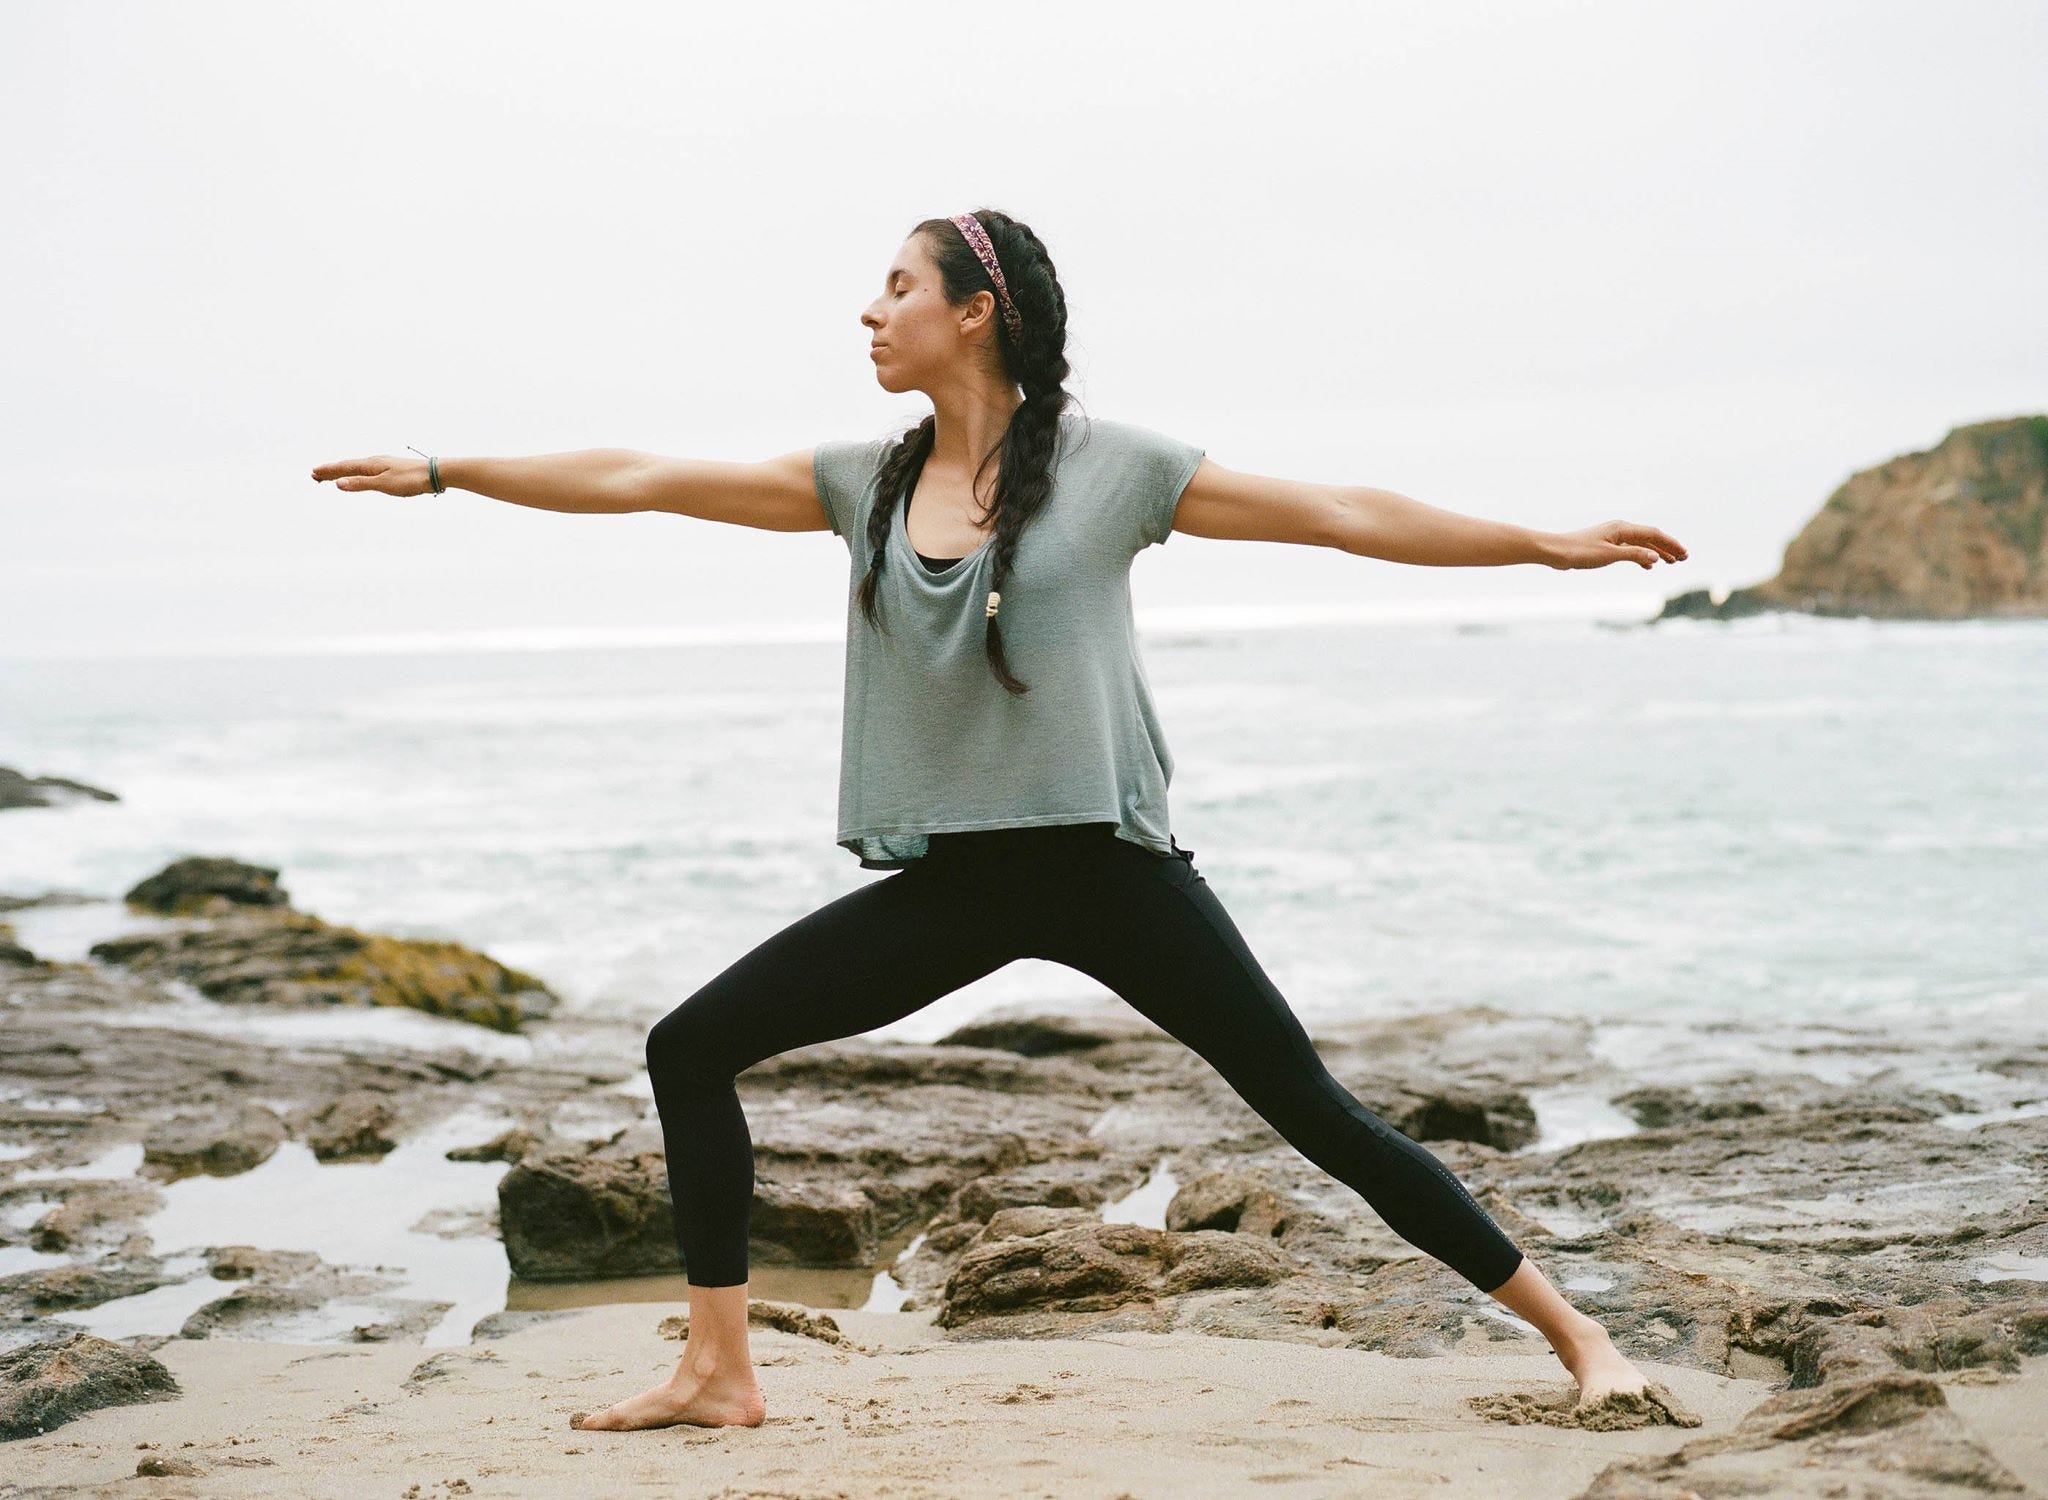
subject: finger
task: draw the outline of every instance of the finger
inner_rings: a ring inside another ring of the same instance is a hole
[[[1652,546],[1667,563],[1685,560],[1686,550],[1671,537],[1657,528],[1645,525],[1631,525],[1625,539],[1631,542],[1644,543]]]
[[[361,459],[330,462],[316,466],[312,471],[312,476],[316,481],[356,475],[373,475],[381,472],[388,467],[388,461],[380,458]]]

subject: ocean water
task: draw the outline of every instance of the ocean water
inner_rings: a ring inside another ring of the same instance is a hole
[[[1425,622],[1145,631],[1144,656],[1176,762],[1170,795],[1174,832],[1306,1023],[1462,1006],[1704,1026],[1991,1024],[2048,1012],[2048,622],[1908,624],[1770,616],[1738,622]],[[841,659],[836,641],[679,645],[0,662],[0,765],[105,785],[123,800],[0,814],[0,893],[71,889],[113,898],[175,857],[203,852],[275,866],[295,903],[328,919],[401,934],[456,938],[542,976],[574,1010],[643,1026],[790,920],[877,878],[834,844]],[[877,1035],[929,1038],[1005,1000],[1101,997],[1094,980],[1041,960],[1020,960]],[[23,941],[60,958],[132,920],[113,908],[20,912]]]

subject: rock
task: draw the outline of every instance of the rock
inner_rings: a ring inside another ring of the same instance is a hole
[[[31,950],[19,943],[12,923],[0,921],[0,966],[25,967],[41,967],[44,962]]]
[[[1418,1142],[1454,1140],[1480,1143],[1501,1151],[1512,1151],[1534,1141],[1538,1129],[1533,1105],[1523,1092],[1509,1087],[1461,1084],[1447,1081],[1430,1085],[1404,1084],[1392,1086],[1369,1081],[1356,1090],[1362,1102],[1409,1138]]]
[[[1014,1234],[1012,1226],[1039,1229],[1046,1215],[1072,1211],[1022,1209],[999,1212],[963,1256],[946,1284],[938,1324],[947,1328],[1026,1309],[1104,1310],[1204,1287],[1268,1285],[1293,1270],[1288,1258],[1272,1244],[1221,1231],[1176,1232],[1129,1224],[1072,1221],[1034,1233]],[[1020,1226],[1011,1215],[1030,1216]]]
[[[50,1340],[43,1340],[0,1354],[0,1439],[16,1439],[44,1433],[88,1412],[108,1406],[168,1399],[182,1394],[169,1370],[147,1353],[81,1331]]]
[[[0,893],[0,912],[16,911],[41,907],[91,905],[100,904],[105,898],[85,892],[52,889],[35,896],[22,896]]]
[[[1854,474],[1834,492],[1787,547],[1779,573],[1761,583],[1732,591],[1719,603],[1699,590],[1672,598],[1658,617],[1728,618],[1774,609],[1838,616],[1915,619],[2048,616],[2048,415],[2028,415],[1955,427],[1931,450],[1906,453]]]
[[[498,1182],[499,1226],[513,1275],[532,1280],[568,1280],[674,1272],[680,1269],[664,1163],[659,1154],[639,1153],[625,1157],[554,1152],[528,1156],[510,1168]]]
[[[135,1471],[137,1477],[195,1477],[204,1475],[207,1471],[194,1461],[166,1455],[148,1455],[138,1461]]]
[[[379,1159],[395,1147],[394,1129],[395,1109],[387,1097],[366,1091],[356,1091],[337,1098],[316,1113],[302,1119],[299,1131],[317,1159],[324,1161]]]
[[[216,920],[106,939],[90,947],[92,957],[158,978],[186,981],[209,997],[229,1003],[399,1005],[508,1032],[553,1012],[557,1000],[541,981],[455,942],[394,938],[334,925],[288,908],[257,910],[236,907]]]
[[[832,1317],[799,1304],[761,1299],[748,1299],[748,1322],[835,1345],[850,1346],[850,1342]],[[658,1335],[666,1339],[687,1340],[691,1318],[685,1313],[663,1318],[657,1328]]]
[[[260,1277],[274,1281],[288,1281],[313,1273],[321,1263],[317,1253],[309,1251],[272,1250],[237,1244],[213,1248],[209,1253],[209,1272],[214,1278],[224,1280],[246,1280]]]
[[[488,1141],[474,1146],[452,1148],[444,1153],[445,1159],[457,1161],[501,1161],[509,1163],[517,1162],[538,1144],[539,1138],[530,1130],[514,1126]]]
[[[1073,1162],[1035,1164],[973,1178],[954,1191],[934,1222],[986,1221],[1004,1209],[1038,1205],[1057,1207],[1096,1209],[1116,1193],[1136,1186],[1144,1174],[1134,1164],[1112,1169],[1111,1176],[1084,1175]]]
[[[1031,1058],[1090,1050],[1114,1043],[1136,1040],[1167,1039],[1167,1034],[1138,1017],[1107,1016],[1087,1018],[1064,1014],[1005,1009],[992,1012],[941,1037],[940,1044],[1004,1050]]]
[[[134,1179],[78,1179],[37,1183],[42,1190],[60,1192],[63,1200],[43,1214],[30,1228],[30,1246],[47,1254],[121,1244],[128,1236],[135,1221],[157,1210],[163,1203],[161,1191],[152,1183]],[[3,1196],[11,1197],[22,1188],[14,1188]]]
[[[752,1085],[801,1085],[847,1091],[860,1091],[904,1085],[946,1085],[1014,1093],[1069,1084],[1071,1075],[1057,1068],[1036,1064],[1000,1051],[964,1046],[887,1044],[851,1039],[808,1046],[762,1060],[742,1074]]]
[[[40,1312],[87,1308],[125,1296],[136,1295],[166,1284],[170,1279],[153,1263],[147,1265],[83,1264],[44,1267],[0,1278],[0,1301],[23,1304]]]
[[[0,766],[0,810],[62,807],[89,800],[120,801],[113,792],[67,778],[55,776],[29,776],[12,768]]]
[[[454,1304],[395,1295],[393,1278],[324,1265],[288,1284],[244,1284],[193,1312],[180,1328],[180,1338],[224,1337],[250,1340],[303,1342],[347,1337],[356,1342],[419,1341]],[[351,1314],[366,1306],[384,1315],[374,1322],[334,1326],[338,1318],[327,1306],[339,1298]]]
[[[179,859],[133,886],[122,898],[131,906],[165,914],[210,915],[238,907],[276,908],[289,905],[287,893],[278,883],[279,870],[225,857],[193,856]]]
[[[1287,1226],[1293,1210],[1263,1177],[1247,1172],[1227,1171],[1203,1174],[1178,1188],[1165,1211],[1166,1228],[1182,1232],[1210,1229],[1268,1238],[1278,1236]]]
[[[472,1342],[496,1340],[540,1323],[566,1316],[572,1309],[508,1309],[485,1315],[478,1319],[471,1329],[470,1338]]]
[[[274,1112],[258,1104],[246,1101],[234,1106],[205,1113],[183,1113],[154,1127],[144,1139],[144,1162],[170,1181],[201,1173],[218,1176],[235,1175],[253,1168],[272,1156],[285,1135],[284,1125]]]
[[[756,1185],[750,1220],[750,1256],[764,1263],[812,1267],[865,1267],[874,1263],[879,1252],[874,1203],[859,1187],[828,1182],[760,1183]]]

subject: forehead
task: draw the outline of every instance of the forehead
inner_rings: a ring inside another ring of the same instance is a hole
[[[927,273],[931,265],[929,251],[921,237],[913,237],[901,247],[885,275],[885,282],[894,280],[899,274],[915,276]]]

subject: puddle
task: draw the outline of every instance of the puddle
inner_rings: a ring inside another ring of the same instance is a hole
[[[134,912],[118,899],[23,908],[7,914],[20,944],[47,961],[86,962],[92,945],[105,939],[178,927],[183,924],[171,918]]]
[[[865,1312],[894,1313],[901,1312],[909,1294],[895,1279],[888,1268],[876,1271],[868,1298],[860,1310]],[[914,1254],[926,1237],[921,1230],[896,1257],[892,1264],[900,1264]]]
[[[98,1106],[92,1101],[69,1095],[35,1095],[20,1086],[0,1084],[0,1101],[18,1110],[69,1114],[98,1112]]]
[[[60,1203],[62,1198],[36,1193],[26,1198],[11,1201],[0,1207],[0,1227],[15,1231],[27,1232],[43,1214]]]
[[[1986,1257],[1976,1273],[1976,1280],[1990,1282],[2010,1280],[2048,1281],[2048,1255],[2026,1255],[2015,1252],[1999,1252]]]
[[[1577,1086],[1561,1086],[1531,1091],[1528,1096],[1538,1122],[1536,1139],[1510,1154],[1526,1154],[1558,1150],[1587,1141],[1620,1137],[1638,1133],[1640,1127],[1632,1117],[1613,1104],[1605,1092]]]
[[[379,1161],[320,1163],[302,1142],[287,1140],[259,1167],[231,1177],[198,1175],[161,1185],[165,1206],[140,1222],[156,1253],[168,1256],[229,1244],[315,1252],[330,1265],[398,1272],[400,1281],[384,1295],[453,1303],[423,1340],[429,1346],[465,1343],[476,1319],[504,1307],[509,1268],[497,1234],[448,1237],[418,1230],[422,1219],[469,1215],[494,1222],[497,1184],[506,1163],[447,1161],[446,1149],[488,1139],[511,1125],[508,1119],[468,1109],[403,1142]],[[203,1271],[193,1280],[65,1316],[112,1338],[177,1331],[193,1310],[238,1285],[214,1279]],[[343,1298],[328,1303],[290,1335],[314,1342],[345,1340],[355,1323],[387,1318],[389,1310]]]
[[[1123,1197],[1105,1203],[1101,1211],[1101,1219],[1107,1223],[1128,1223],[1164,1230],[1166,1208],[1180,1184],[1173,1174],[1167,1159],[1162,1158],[1143,1182]]]
[[[1508,1324],[1522,1331],[1541,1338],[1541,1332],[1532,1324],[1518,1316],[1491,1304],[1476,1304],[1476,1310],[1487,1316]]]
[[[107,1180],[132,1178],[138,1173],[143,1163],[144,1149],[140,1143],[130,1143],[113,1147],[86,1163],[70,1168],[57,1167],[24,1169],[14,1174],[10,1181],[17,1182],[60,1179],[83,1180]]]
[[[25,1245],[0,1247],[0,1277],[72,1263],[67,1255],[37,1251]]]
[[[1960,1131],[1966,1131],[1985,1125],[2035,1117],[2048,1114],[2048,1100],[2034,1100],[2019,1105],[1976,1111],[1963,1111],[1937,1116],[1934,1123]]]

